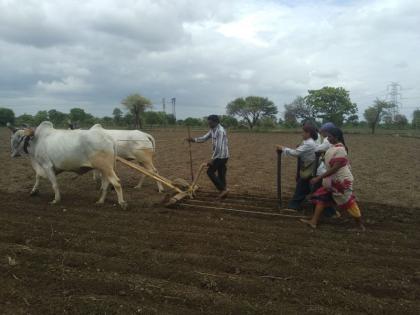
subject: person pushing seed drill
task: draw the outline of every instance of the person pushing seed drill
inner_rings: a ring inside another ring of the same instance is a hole
[[[221,199],[226,198],[229,192],[226,183],[227,163],[229,158],[228,141],[226,132],[224,128],[220,123],[219,117],[216,115],[210,115],[207,119],[210,129],[208,133],[201,137],[195,138],[190,137],[185,140],[196,143],[201,143],[205,142],[211,138],[212,140],[213,152],[212,159],[207,164],[208,168],[207,173],[211,181],[220,192],[219,198]]]

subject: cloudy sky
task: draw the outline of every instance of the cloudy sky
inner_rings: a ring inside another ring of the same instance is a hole
[[[177,97],[177,117],[202,116],[211,113],[223,113],[226,104],[235,97],[254,95],[270,97],[283,112],[283,104],[289,102],[297,95],[305,95],[308,89],[316,89],[325,86],[343,86],[351,92],[351,97],[359,106],[359,113],[377,97],[386,98],[387,86],[393,80],[402,85],[403,112],[408,115],[420,104],[420,0],[335,0],[326,1],[304,0],[232,0],[228,1],[208,0],[53,0],[0,0],[0,106],[11,107],[19,114],[54,108],[65,111],[72,107],[82,107],[95,115],[109,115],[126,95],[136,92],[149,97],[155,104],[155,110],[161,110],[162,97]]]

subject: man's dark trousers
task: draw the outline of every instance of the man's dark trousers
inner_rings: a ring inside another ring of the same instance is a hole
[[[227,169],[226,165],[228,161],[228,158],[222,159],[220,159],[216,158],[218,159],[214,159],[212,165],[208,167],[207,173],[209,177],[213,183],[219,191],[222,191],[226,189],[226,177]],[[217,176],[216,174],[217,171]]]

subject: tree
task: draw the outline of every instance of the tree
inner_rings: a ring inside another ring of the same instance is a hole
[[[236,116],[242,118],[248,125],[249,129],[253,129],[254,126],[258,123],[261,118],[266,117],[274,117],[278,112],[278,110],[274,103],[267,98],[260,97],[256,96],[249,96],[245,98],[238,98],[234,100],[227,105],[227,114],[232,116]]]
[[[203,125],[203,121],[201,119],[197,118],[187,117],[189,118],[186,118],[183,122],[184,125],[189,126],[201,126]]]
[[[113,115],[114,122],[117,126],[118,125],[120,124],[122,120],[123,114],[122,110],[118,108],[114,108],[112,115]]]
[[[39,111],[35,114],[34,119],[34,124],[37,126],[43,122],[49,120],[48,113],[46,110],[42,110],[44,111]]]
[[[220,118],[220,122],[224,127],[229,128],[233,127],[237,127],[239,124],[238,120],[236,118],[229,115],[222,115]]]
[[[166,120],[166,114],[162,112],[148,111],[143,114],[144,120],[147,125],[152,125],[150,126],[157,125],[161,125],[165,124]]]
[[[386,101],[378,99],[376,99],[373,106],[368,107],[365,111],[364,113],[364,117],[372,131],[372,134],[374,134],[377,126],[382,120],[385,116],[389,115],[389,113],[390,109],[394,107],[395,105]]]
[[[304,97],[298,96],[291,102],[293,103],[287,104],[285,106],[285,110],[290,121],[295,121],[297,122],[298,120],[305,121],[315,121],[317,113],[315,109],[308,103]],[[294,119],[291,117],[294,116]]]
[[[0,108],[0,126],[6,126],[7,123],[15,124],[15,114],[12,109],[6,108]]]
[[[152,105],[151,101],[143,96],[142,96],[138,94],[133,94],[128,96],[121,102],[123,106],[124,106],[130,111],[134,118],[134,124],[136,129],[138,129],[142,127],[141,118],[142,115],[145,111],[145,109],[150,108]]]
[[[272,129],[276,127],[277,123],[277,119],[274,117],[264,117],[258,122],[258,126],[259,126],[263,128]]]
[[[69,117],[68,114],[52,109],[47,112],[48,120],[50,120],[54,125],[55,126],[64,126],[66,123]]]
[[[339,126],[340,126],[350,117],[357,113],[357,105],[351,101],[348,91],[341,87],[336,88],[334,87],[323,87],[322,89],[316,90],[308,90],[309,94],[305,97],[306,105],[310,107],[313,111],[314,116],[323,120],[324,122],[329,121],[334,123]]]
[[[420,129],[420,109],[416,109],[413,113],[413,117],[412,124],[413,128],[418,129]]]
[[[97,120],[94,116],[90,114],[85,112],[84,109],[78,108],[72,108],[70,111],[69,117],[72,122],[76,122],[80,124],[80,126],[85,125],[85,126],[89,126],[97,122]]]
[[[35,126],[35,121],[34,116],[33,116],[29,114],[24,114],[19,116],[18,116],[15,121],[17,122],[15,123],[19,126],[26,124],[30,126]]]
[[[176,123],[176,119],[174,115],[172,114],[166,114],[167,123],[170,125],[175,125]]]
[[[402,114],[396,114],[394,118],[394,122],[395,126],[401,129],[406,128],[408,124],[408,120],[406,116]]]

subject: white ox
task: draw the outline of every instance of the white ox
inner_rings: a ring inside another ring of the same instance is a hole
[[[40,177],[48,178],[50,181],[55,194],[53,204],[60,202],[61,197],[57,182],[56,175],[62,172],[68,171],[82,174],[92,169],[97,170],[101,175],[102,180],[101,193],[100,197],[97,203],[102,204],[104,202],[110,182],[114,187],[118,197],[118,202],[123,209],[127,208],[127,204],[124,200],[120,181],[114,170],[116,154],[116,147],[112,138],[104,132],[104,129],[99,125],[95,125],[89,130],[60,130],[54,129],[52,122],[44,121],[35,130],[31,129],[18,129],[8,126],[12,130],[11,141],[12,157],[16,157],[25,153],[29,154],[32,165],[36,173],[36,180],[30,195],[35,195],[38,191]]]
[[[109,135],[113,139],[117,146],[117,155],[128,160],[134,160],[151,172],[158,174],[153,162],[153,157],[155,153],[155,140],[150,134],[137,130],[110,130],[104,129],[104,132]],[[141,188],[146,176],[142,174],[139,182],[135,188]],[[164,188],[160,182],[157,182],[158,190],[159,192],[163,192]]]

